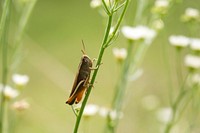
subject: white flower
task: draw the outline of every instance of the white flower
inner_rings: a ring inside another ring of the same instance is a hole
[[[90,2],[90,6],[93,8],[96,8],[101,6],[102,3],[101,0],[93,0]]]
[[[105,0],[105,2],[108,7],[112,5],[111,4],[115,1],[113,0]]]
[[[185,14],[182,16],[182,20],[185,22],[192,21],[192,20],[199,21],[200,17],[200,14],[198,10],[193,8],[188,8],[185,10]]]
[[[169,41],[171,45],[178,47],[187,47],[189,45],[190,41],[191,40],[187,37],[179,35],[180,36],[177,36],[173,35],[169,37]]]
[[[99,110],[99,115],[103,117],[107,117],[109,114],[110,119],[113,120],[117,119],[117,118],[121,119],[123,117],[123,113],[121,112],[117,112],[116,110],[112,110],[104,107],[101,107]]]
[[[5,86],[4,90],[4,95],[8,100],[16,98],[19,94],[20,93],[16,90],[7,85],[8,86]],[[2,92],[3,90],[3,86],[4,85],[0,84],[0,92]]]
[[[114,33],[115,27],[111,27],[110,30],[109,34],[111,37]],[[115,33],[115,36],[117,36],[119,32],[119,31],[118,29]]]
[[[155,7],[163,8],[167,8],[169,5],[169,1],[167,0],[156,0],[155,3]]]
[[[200,15],[198,10],[193,8],[187,8],[185,11],[185,15],[191,18],[196,18],[200,16],[198,15]]]
[[[109,35],[112,35],[114,31],[115,27],[111,27],[110,30]]]
[[[112,120],[119,119],[121,119],[123,117],[123,113],[122,112],[118,112],[115,110],[113,110],[109,112],[109,115]]]
[[[158,19],[158,20],[153,21],[152,25],[154,29],[159,30],[163,29],[164,25],[164,22],[162,20]]]
[[[28,83],[29,79],[30,78],[26,75],[14,74],[12,77],[13,82],[17,85],[22,86],[26,85]]]
[[[83,115],[87,117],[90,116],[94,116],[97,112],[98,114],[99,107],[96,105],[92,104],[88,104],[88,106],[87,104],[84,110]]]
[[[26,100],[20,100],[22,101],[18,101],[14,102],[12,106],[13,108],[14,109],[18,111],[22,111],[27,109],[31,106],[30,105]]]
[[[157,119],[161,122],[165,123],[169,122],[172,118],[172,109],[168,107],[164,108],[162,108],[158,110],[156,116],[157,114]]]
[[[102,106],[99,110],[99,115],[103,117],[107,117],[108,113],[109,115],[110,109],[103,107]]]
[[[200,51],[200,39],[194,38],[192,39],[191,40],[190,47],[191,49],[196,51]]]
[[[157,97],[153,95],[147,95],[149,96],[145,96],[142,100],[142,104],[144,108],[151,111],[152,110],[156,108],[157,106],[158,108],[159,102],[159,101]]]
[[[185,61],[185,65],[188,67],[196,69],[200,68],[200,57],[198,56],[188,54],[187,56],[186,54]]]
[[[113,48],[113,53],[115,57],[118,61],[120,61],[124,60],[127,56],[127,50],[124,48]]]
[[[122,27],[122,32],[125,37],[131,40],[140,40],[144,39],[146,41],[152,40],[156,35],[156,32],[154,30],[149,28],[145,26],[139,25],[141,26],[134,27],[126,26]]]
[[[192,81],[195,85],[196,84],[200,85],[200,74],[194,74],[192,77]]]
[[[152,9],[153,12],[155,13],[162,14],[166,14],[167,11],[169,6],[169,1],[167,0],[156,0],[153,8]]]

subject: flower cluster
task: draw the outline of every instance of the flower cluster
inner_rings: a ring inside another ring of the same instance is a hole
[[[198,38],[192,38],[190,42],[190,48],[193,50],[198,52],[199,50],[200,52],[200,39]]]
[[[12,78],[14,85],[15,83],[16,88],[10,87],[12,86],[6,85],[6,86],[2,84],[0,84],[0,92],[3,93],[4,96],[7,101],[9,101],[16,98],[20,95],[20,90],[24,87],[25,87],[29,80],[29,77],[27,75],[13,74]],[[16,102],[13,104],[13,108],[17,109],[15,110],[19,110],[21,111],[27,109],[29,106],[29,104],[24,100]]]
[[[184,16],[183,14],[181,18],[183,22],[190,22],[194,21],[195,22],[199,22],[200,20],[200,15],[199,10],[198,10],[194,8],[187,8],[185,11]]]
[[[152,23],[152,27],[156,30],[158,31],[164,28],[164,23],[162,19],[155,19]]]
[[[156,116],[157,114],[157,118],[160,122],[167,123],[172,119],[172,109],[169,107],[164,107],[166,108],[162,108],[158,110]]]
[[[30,78],[26,75],[14,74],[12,77],[13,82],[18,86],[24,86],[28,83],[29,79]]]
[[[176,47],[180,48],[187,47],[189,44],[190,43],[190,39],[187,37],[181,35],[175,36],[177,35],[173,35],[169,37],[169,40],[170,44]]]
[[[3,93],[6,99],[9,100],[16,98],[19,94],[19,91],[7,85],[5,86],[1,84],[0,85],[0,92]]]
[[[193,75],[191,80],[193,85],[195,85],[199,86],[200,84],[200,74],[197,74],[197,73]]]
[[[175,48],[183,49],[181,48],[189,47],[191,51],[193,51],[192,53],[185,56],[185,65],[190,68],[195,69],[199,69],[200,67],[200,58],[199,54],[200,50],[200,39],[198,38],[190,38],[185,36],[179,35],[177,36],[173,35],[169,37],[169,41],[171,45],[177,47]]]
[[[17,101],[13,103],[12,108],[18,111],[23,111],[29,108],[30,105],[29,104],[26,100],[22,99],[24,100]]]
[[[195,55],[188,54],[187,56],[186,54],[185,61],[185,65],[190,68],[195,69],[196,69],[200,68],[200,57]]]
[[[93,8],[96,8],[101,6],[102,3],[101,0],[93,0],[90,2],[90,6]]]
[[[122,62],[127,56],[127,50],[124,48],[113,48],[113,54],[115,58],[116,58],[118,62]]]
[[[130,40],[135,41],[141,41],[150,42],[154,39],[156,35],[156,31],[147,27],[147,26],[140,25],[135,27],[126,26],[122,27],[122,32],[125,37]]]
[[[170,2],[169,4],[169,0],[156,0],[153,9],[152,7],[152,12],[158,14],[159,15],[163,15],[167,13],[169,6]]]
[[[97,8],[101,6],[102,6],[102,0],[91,0],[90,4],[91,8]],[[114,0],[104,0],[106,5],[109,6],[110,6],[113,1]]]

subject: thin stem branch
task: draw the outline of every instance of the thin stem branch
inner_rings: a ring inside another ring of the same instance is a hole
[[[107,42],[106,44],[105,42],[105,47],[111,46],[110,45],[111,41],[112,41],[116,34],[118,30],[121,23],[121,21],[122,21],[128,6],[129,2],[129,0],[127,0],[124,7],[124,10],[123,10],[121,15],[118,20],[113,32],[111,36]],[[114,13],[114,8],[113,11]]]
[[[102,0],[103,5],[108,16],[109,15],[111,14],[111,13],[107,6],[105,2],[105,0]]]

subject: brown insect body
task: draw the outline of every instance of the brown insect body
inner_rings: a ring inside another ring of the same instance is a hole
[[[80,102],[85,91],[88,87],[90,76],[92,66],[92,62],[90,58],[86,55],[84,54],[79,65],[79,68],[76,76],[75,79],[69,98],[66,102],[66,104],[72,105],[75,101],[76,104]]]

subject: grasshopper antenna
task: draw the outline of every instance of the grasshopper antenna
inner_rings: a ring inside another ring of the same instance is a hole
[[[80,51],[85,55],[86,54],[85,49],[85,45],[83,39],[82,41],[83,49]]]

